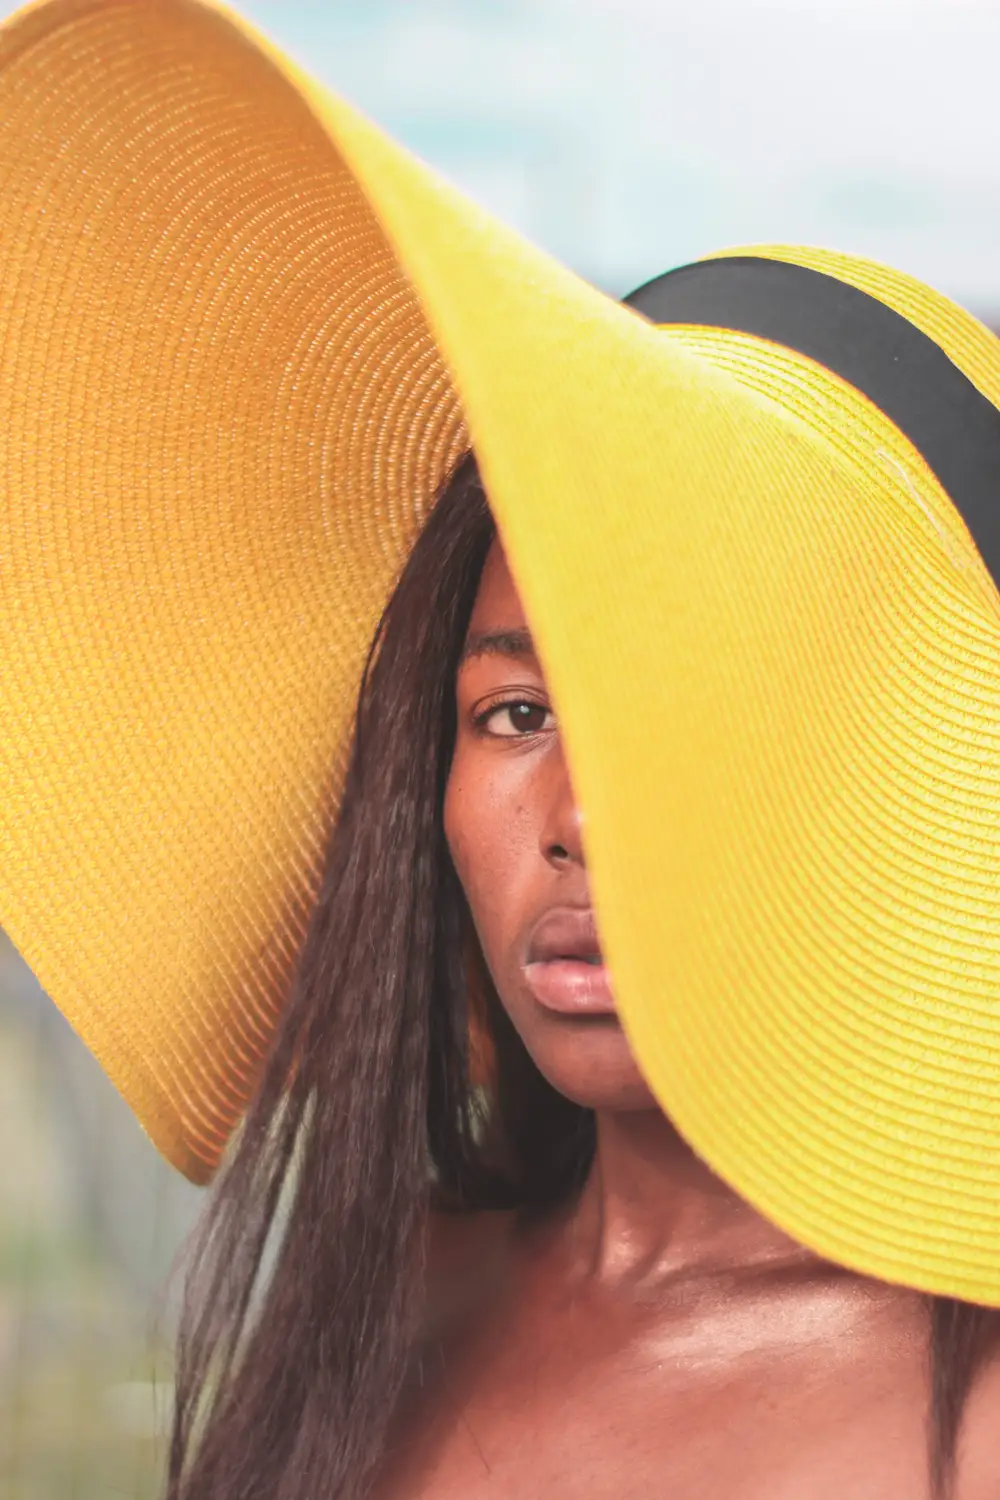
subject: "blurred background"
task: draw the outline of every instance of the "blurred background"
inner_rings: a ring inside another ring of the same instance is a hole
[[[604,289],[619,295],[666,268],[725,245],[780,239],[828,244],[885,259],[938,285],[995,325],[1000,325],[1000,111],[996,106],[1000,29],[999,0],[614,0],[249,0],[243,10],[316,74],[335,86],[465,189]],[[170,1394],[170,1326],[176,1299],[169,1273],[199,1206],[199,1195],[160,1163],[123,1104],[0,934],[0,1500],[154,1500]],[[0,19],[16,8],[0,1]]]

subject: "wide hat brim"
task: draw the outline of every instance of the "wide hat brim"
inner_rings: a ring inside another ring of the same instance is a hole
[[[628,1036],[662,1106],[715,1171],[795,1238],[844,1265],[927,1290],[1000,1305],[1000,617],[996,590],[959,515],[919,453],[870,400],[808,359],[756,337],[698,327],[659,329],[590,288],[462,197],[222,10],[185,0],[54,0],[26,11],[0,33],[0,635],[0,921],[170,1160],[196,1181],[209,1178],[250,1095],[290,981],[338,795],[354,694],[371,630],[444,474],[471,439],[552,690],[581,807],[598,920]],[[995,402],[1000,368],[986,332],[925,290],[856,262],[811,257],[923,325]]]

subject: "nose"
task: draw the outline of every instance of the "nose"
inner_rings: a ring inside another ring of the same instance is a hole
[[[581,834],[581,815],[572,788],[561,745],[556,743],[546,758],[544,795],[545,803],[540,835],[540,849],[547,861],[556,866],[572,865],[585,866]]]

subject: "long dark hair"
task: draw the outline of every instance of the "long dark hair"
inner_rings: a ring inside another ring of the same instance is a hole
[[[467,454],[447,483],[412,551],[376,633],[361,687],[348,770],[319,898],[292,993],[257,1094],[208,1209],[191,1257],[179,1342],[166,1500],[361,1500],[383,1451],[412,1356],[421,1303],[427,1211],[553,1205],[582,1182],[595,1150],[593,1117],[552,1090],[531,1062],[490,986],[444,838],[442,807],[455,730],[454,675],[494,526],[473,457]],[[936,1495],[949,1492],[964,1400],[998,1330],[996,1314],[946,1299],[930,1299],[930,1448]]]

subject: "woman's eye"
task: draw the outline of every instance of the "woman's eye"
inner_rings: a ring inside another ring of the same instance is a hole
[[[491,735],[510,738],[535,734],[552,727],[554,719],[551,710],[543,705],[526,700],[516,700],[495,705],[477,717],[476,725]]]

